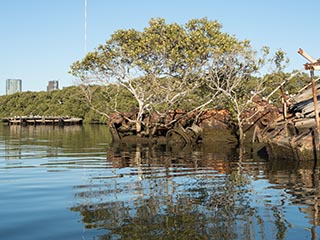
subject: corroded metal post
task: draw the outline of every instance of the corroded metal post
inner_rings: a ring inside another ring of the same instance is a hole
[[[300,48],[299,47],[298,53],[311,63],[304,64],[305,70],[310,70],[310,73],[312,85],[312,89],[314,105],[314,109],[316,125],[316,132],[318,136],[317,137],[319,136],[320,127],[319,118],[319,112],[317,96],[317,89],[314,77],[314,70],[320,70],[320,60],[317,60],[312,57]]]
[[[319,133],[320,129],[319,118],[319,110],[317,96],[317,89],[314,77],[314,71],[312,70],[310,70],[310,74],[312,83],[312,89],[314,104],[314,112],[315,116],[316,126],[315,132],[313,137],[314,145],[314,158],[316,167],[319,163],[319,159],[318,161],[320,147],[319,144],[319,138],[320,134]]]
[[[312,89],[314,105],[314,109],[316,125],[316,130],[319,137],[320,124],[319,121],[319,110],[317,96],[317,89],[314,77],[314,71],[312,70],[311,69],[310,73],[312,84]]]
[[[317,96],[317,91],[316,82],[314,78],[314,71],[316,70],[320,70],[320,61],[319,59],[317,60],[312,57],[300,48],[297,52],[310,62],[305,64],[304,65],[305,70],[309,70],[310,72],[312,87],[313,98],[314,104],[314,111],[316,124],[316,128],[314,132],[313,138],[314,150],[314,157],[316,162],[316,166],[318,166],[320,162],[319,161],[318,159],[320,146],[319,143],[319,133],[320,129],[319,116],[319,110]]]

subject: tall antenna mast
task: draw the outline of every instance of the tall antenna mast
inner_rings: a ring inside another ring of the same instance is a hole
[[[87,0],[84,0],[84,53],[86,56],[87,50]]]

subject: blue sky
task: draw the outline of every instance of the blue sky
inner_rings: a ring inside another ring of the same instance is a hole
[[[165,18],[167,23],[176,22],[184,25],[189,19],[206,17],[211,20],[218,20],[223,26],[222,31],[234,35],[240,40],[249,39],[254,49],[258,50],[263,46],[268,46],[274,51],[280,48],[286,52],[291,61],[286,71],[290,72],[294,69],[302,69],[305,61],[297,52],[298,48],[302,48],[315,58],[320,58],[320,36],[318,27],[320,22],[319,14],[320,0],[264,0],[259,1],[255,0],[156,0],[87,0],[87,52],[108,40],[111,34],[119,29],[127,29],[132,28],[140,30],[147,26],[150,19],[156,17]],[[71,64],[84,56],[84,0],[0,0],[0,95],[5,94],[5,80],[9,78],[19,78],[23,80],[23,91],[45,91],[49,80],[59,80],[60,88],[73,85],[76,81],[68,72]]]

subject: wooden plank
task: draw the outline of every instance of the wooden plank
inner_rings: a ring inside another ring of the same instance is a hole
[[[294,95],[291,99],[296,103],[298,103],[312,98],[313,94],[312,92],[312,88],[309,88],[305,90],[295,96]],[[320,93],[320,84],[317,84],[317,92]],[[317,80],[319,80],[318,78]]]
[[[300,48],[299,47],[298,53],[311,63],[317,62],[317,60],[312,57],[306,52],[302,49]]]
[[[307,128],[311,128],[316,126],[316,123],[315,118],[303,118],[305,119],[300,119],[296,121],[294,121],[294,124],[296,128],[301,129]]]

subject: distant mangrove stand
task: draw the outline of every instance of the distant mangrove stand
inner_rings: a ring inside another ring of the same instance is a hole
[[[88,105],[87,101],[84,97],[80,86],[70,86],[62,89],[49,92],[43,91],[38,92],[30,91],[23,92],[7,95],[0,96],[0,117],[3,118],[17,116],[37,116],[69,116],[81,118],[83,119],[83,123],[108,123],[109,119],[103,115],[98,113]],[[126,91],[122,91],[121,95],[118,98],[118,112],[128,112],[138,107],[137,103],[130,93]],[[309,81],[309,76],[304,73],[299,74],[287,84],[287,89],[289,89],[293,92],[300,86]],[[289,73],[285,74],[282,73],[268,76],[270,79],[270,87],[266,94],[272,91],[274,85],[278,84],[283,78],[290,75]],[[198,96],[194,96],[192,104],[188,102],[176,107],[180,109],[188,110],[193,108],[193,105],[197,105],[197,99],[200,99],[203,93],[198,93]],[[273,98],[275,103],[280,98],[279,94],[275,94]],[[103,105],[105,100],[97,98],[95,101]],[[229,108],[226,104],[225,109]]]

